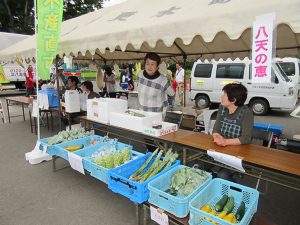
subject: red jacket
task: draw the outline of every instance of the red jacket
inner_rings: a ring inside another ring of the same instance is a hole
[[[178,85],[177,81],[174,79],[175,80],[171,80],[171,84],[175,92],[176,92]]]
[[[25,83],[26,88],[34,88],[34,83],[33,78],[34,80],[33,76],[32,71],[27,71],[25,75],[26,80]]]

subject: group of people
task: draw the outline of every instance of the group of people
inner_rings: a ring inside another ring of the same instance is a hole
[[[253,124],[253,113],[244,103],[247,97],[247,88],[241,84],[235,83],[224,85],[220,104],[215,125],[213,129],[213,141],[220,146],[247,144],[251,142],[251,136]],[[182,99],[184,80],[184,70],[178,62],[176,65],[176,74],[169,73],[169,79],[166,75],[159,73],[159,66],[161,62],[160,56],[155,53],[147,53],[144,59],[145,68],[138,75],[138,104],[140,109],[144,111],[155,112],[160,112],[164,115],[170,105],[173,106],[175,93],[178,91],[180,104],[182,104]],[[57,75],[53,78],[52,83],[59,82],[58,86],[68,90],[76,90],[82,95],[83,99],[87,99],[100,98],[99,94],[93,91],[93,85],[91,81],[85,81],[81,84],[81,88],[78,87],[79,81],[77,77],[73,76],[68,77],[65,85],[62,77],[63,69],[59,67]],[[105,67],[103,80],[109,97],[116,98],[116,80],[115,75],[110,67]],[[126,64],[120,78],[120,86],[124,83],[128,83],[127,90],[133,90],[134,86],[132,72],[130,66]],[[26,85],[27,91],[26,96],[34,94],[34,82],[32,72],[32,66],[29,66],[26,75]]]
[[[247,97],[247,91],[246,87],[238,83],[232,83],[224,86],[223,89],[223,94],[221,98],[221,104],[219,108],[215,125],[213,129],[213,141],[220,146],[234,145],[247,144],[251,142],[253,122],[253,114],[251,109],[244,105]],[[173,76],[170,81],[165,75],[159,73],[159,67],[161,60],[159,56],[155,53],[148,53],[145,57],[145,69],[140,72],[138,76],[138,98],[139,106],[143,111],[160,112],[165,113],[168,105],[168,96],[174,98],[176,87],[177,83],[179,92],[183,90],[183,70],[179,64],[176,65],[177,69],[176,76]]]

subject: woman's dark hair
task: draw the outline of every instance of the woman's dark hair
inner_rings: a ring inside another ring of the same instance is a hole
[[[68,77],[68,80],[72,80],[71,81],[73,84],[75,81],[75,86],[77,86],[79,82],[78,78],[75,76],[72,76]]]
[[[111,67],[105,67],[104,69],[106,74],[110,76],[112,74],[113,74]]]
[[[225,85],[222,90],[226,93],[229,101],[232,102],[235,100],[235,105],[238,106],[243,106],[247,98],[247,88],[243,85],[239,83],[232,83]]]
[[[161,63],[161,59],[159,55],[157,53],[153,53],[149,52],[151,53],[147,53],[144,59],[145,63],[147,59],[150,59],[157,62],[157,66]]]
[[[93,92],[93,85],[91,81],[85,81],[80,85],[84,85],[86,88],[87,89],[91,92]]]

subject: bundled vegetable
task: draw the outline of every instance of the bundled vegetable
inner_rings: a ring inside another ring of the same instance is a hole
[[[85,137],[90,135],[90,133],[83,130],[71,130],[69,131],[61,131],[56,135],[50,138],[47,144],[49,145],[53,145],[64,142],[68,141]]]
[[[130,149],[126,148],[121,151],[122,152],[117,152],[117,151],[113,154],[104,156],[99,158],[96,158],[94,162],[99,165],[103,167],[111,169],[119,166],[129,161],[130,159],[131,153]]]
[[[132,110],[128,110],[124,112],[126,113],[133,116],[138,117],[142,117],[140,118],[145,117],[145,115],[139,112],[131,111]]]
[[[172,152],[172,149],[169,149],[165,155],[165,156],[162,161],[161,158],[163,151],[157,148],[152,154],[146,161],[134,174],[130,176],[130,179],[135,181],[138,182],[142,182],[147,180],[154,176],[165,169],[170,167],[178,157],[178,154]],[[147,167],[151,162],[154,157],[156,157],[154,161],[148,169]]]
[[[202,170],[197,169],[188,167],[185,167],[180,169],[175,172],[172,178],[171,185],[166,191],[168,193],[175,196],[184,197],[188,196],[208,179],[208,176],[206,172]]]

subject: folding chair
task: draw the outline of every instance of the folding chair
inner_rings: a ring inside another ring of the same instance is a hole
[[[273,132],[271,131],[260,130],[255,128],[253,128],[252,135],[252,143],[255,144],[261,145],[266,147],[270,148],[272,142]],[[265,192],[259,192],[262,194],[266,194],[268,190],[268,183],[269,182],[265,181]],[[261,173],[257,181],[255,189],[256,187],[257,191],[260,183],[261,177]]]
[[[201,124],[202,123],[204,127],[204,133],[208,134],[212,134],[212,132],[214,125],[218,109],[214,109],[216,110],[205,110],[197,117],[197,121]]]

